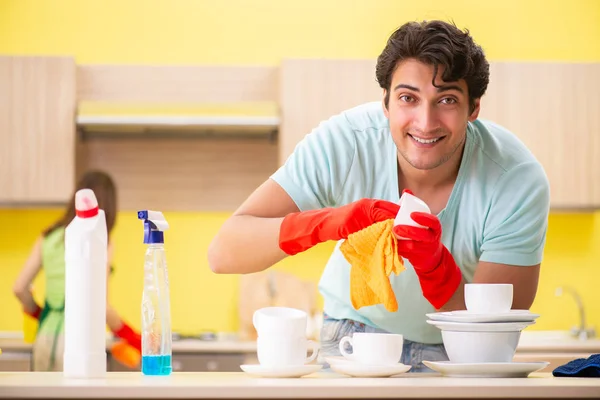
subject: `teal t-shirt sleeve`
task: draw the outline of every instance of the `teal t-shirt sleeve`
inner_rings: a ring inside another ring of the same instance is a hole
[[[492,200],[484,226],[480,260],[484,261],[511,265],[526,266],[535,265],[541,263],[545,244],[550,202],[550,192],[548,179],[541,165],[535,162],[529,162],[520,165],[504,173],[500,178],[496,186]]]
[[[293,152],[286,161],[270,178],[276,182],[288,193],[301,211],[336,206],[347,180],[354,156],[356,144],[352,128],[344,115],[340,114],[329,119],[320,124],[297,144]]]

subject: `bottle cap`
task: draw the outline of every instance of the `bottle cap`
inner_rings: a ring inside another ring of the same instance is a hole
[[[89,218],[93,217],[97,215],[99,210],[98,207],[98,203],[96,197],[94,193],[91,189],[82,189],[77,191],[75,197],[75,211],[77,216],[81,218]]]
[[[164,236],[163,231],[167,230],[169,227],[168,223],[161,212],[148,210],[143,210],[138,212],[138,219],[143,220],[144,222],[144,244],[164,243]]]

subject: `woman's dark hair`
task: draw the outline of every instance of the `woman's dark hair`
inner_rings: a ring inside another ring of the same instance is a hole
[[[99,208],[104,210],[108,233],[109,235],[115,223],[117,206],[117,200],[116,187],[112,179],[107,173],[100,171],[87,171],[81,178],[77,184],[75,192],[81,189],[87,188],[93,191],[97,199]],[[63,216],[57,221],[43,232],[43,236],[46,236],[58,228],[67,226],[72,221],[75,216],[75,193],[73,193]]]
[[[434,86],[439,66],[445,67],[442,78],[445,82],[455,82],[461,79],[465,80],[468,88],[469,102],[472,111],[474,107],[474,101],[484,95],[489,82],[489,64],[486,59],[482,48],[474,42],[468,30],[462,31],[453,24],[442,21],[425,21],[421,22],[410,22],[403,25],[391,35],[384,49],[378,58],[376,68],[376,76],[380,87],[386,90],[385,106],[388,107],[392,76],[399,63],[404,60],[412,58],[435,67],[432,81]]]

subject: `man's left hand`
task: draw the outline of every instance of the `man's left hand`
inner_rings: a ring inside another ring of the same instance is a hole
[[[405,225],[398,225],[392,230],[398,238],[397,247],[399,255],[410,261],[419,279],[424,297],[438,310],[449,300],[459,287],[462,277],[461,271],[455,262],[451,254],[441,241],[442,227],[438,218],[432,214],[417,212],[412,212],[410,218],[424,227],[417,227]]]

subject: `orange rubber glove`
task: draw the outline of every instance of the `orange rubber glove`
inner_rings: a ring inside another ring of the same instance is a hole
[[[409,260],[418,276],[424,297],[438,310],[453,296],[459,286],[462,278],[461,272],[447,248],[441,243],[442,227],[438,217],[429,213],[413,212],[410,217],[417,223],[427,228],[404,225],[395,226],[393,230],[396,235],[407,240],[398,240],[397,247],[399,255]]]
[[[133,330],[129,325],[122,321],[122,327],[118,330],[113,332],[116,336],[124,340],[131,346],[140,352],[141,352],[141,335]]]
[[[337,208],[328,208],[287,214],[281,225],[279,237],[279,246],[287,255],[294,255],[308,249],[324,241],[345,239],[351,234],[378,222],[395,217],[399,209],[399,205],[385,200],[362,199]]]
[[[112,356],[115,360],[131,369],[135,369],[139,367],[141,360],[141,353],[136,349],[124,340],[122,340],[112,346],[110,351]]]

